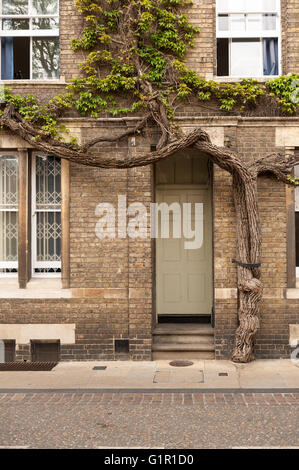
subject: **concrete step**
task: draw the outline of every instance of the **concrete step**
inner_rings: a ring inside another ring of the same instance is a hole
[[[195,335],[207,335],[214,336],[214,330],[210,324],[189,324],[191,323],[183,324],[170,323],[168,324],[158,324],[155,328],[153,332],[154,335],[170,335],[174,334]]]
[[[162,333],[156,334],[156,332],[153,336],[153,344],[168,343],[181,343],[187,345],[191,343],[196,344],[209,344],[214,345],[214,335],[205,335],[197,334],[199,335],[183,334],[166,334]]]
[[[214,351],[215,349],[214,344],[194,343],[183,344],[181,343],[159,343],[157,344],[153,344],[153,351]]]
[[[153,331],[153,346],[152,348],[153,360],[162,359],[214,359],[215,355],[214,336],[214,331],[210,324],[193,324],[187,323],[183,324],[177,323],[171,323],[167,324],[158,324]]]

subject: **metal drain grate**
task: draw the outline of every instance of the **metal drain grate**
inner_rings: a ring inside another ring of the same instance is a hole
[[[228,373],[226,372],[222,372],[218,373],[218,376],[228,376]]]
[[[55,362],[9,362],[5,363],[0,363],[0,371],[50,371],[59,363]]]
[[[103,370],[107,369],[107,366],[97,366],[93,367],[93,370]]]
[[[193,365],[193,362],[189,361],[177,360],[178,361],[173,361],[168,364],[174,367],[185,367]]]

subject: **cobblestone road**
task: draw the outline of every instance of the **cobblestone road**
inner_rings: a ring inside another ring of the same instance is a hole
[[[244,393],[100,393],[51,393],[0,393],[0,446],[24,446],[32,448],[81,448],[118,447],[181,448],[186,449],[248,447],[299,447],[298,419],[299,415],[299,393]]]

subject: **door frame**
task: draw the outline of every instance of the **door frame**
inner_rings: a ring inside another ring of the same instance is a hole
[[[173,189],[198,190],[209,190],[210,194],[211,212],[211,237],[212,247],[211,245],[212,253],[211,265],[212,295],[212,304],[211,313],[206,315],[200,314],[185,314],[186,317],[203,317],[207,318],[210,316],[212,326],[214,326],[214,310],[215,300],[214,277],[214,202],[213,179],[213,165],[212,167],[212,172],[210,180],[210,184],[155,184],[155,175],[154,178],[153,185],[154,201],[157,202],[157,190],[164,191]],[[153,316],[154,324],[157,324],[160,316],[182,317],[182,314],[164,314],[158,314],[157,307],[157,240],[154,238],[153,249],[154,250],[153,257],[154,262],[153,277]]]

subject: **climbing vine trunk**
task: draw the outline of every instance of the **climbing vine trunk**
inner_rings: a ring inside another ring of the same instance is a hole
[[[254,360],[254,344],[260,321],[260,305],[262,298],[262,284],[260,280],[261,234],[258,214],[257,189],[257,180],[253,178],[251,174],[243,174],[233,172],[233,186],[237,225],[237,255],[238,297],[238,313],[239,325],[235,334],[235,340],[232,358],[233,362],[248,362]]]

